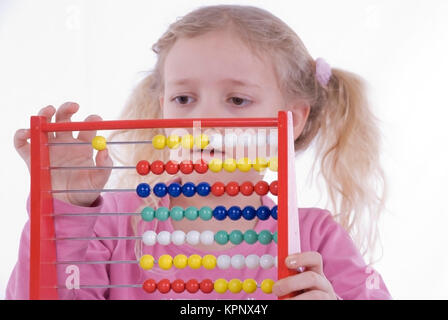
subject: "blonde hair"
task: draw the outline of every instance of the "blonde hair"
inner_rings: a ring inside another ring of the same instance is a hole
[[[252,6],[230,5],[218,5],[198,8],[172,23],[151,49],[158,55],[156,65],[135,88],[126,105],[122,115],[124,119],[161,118],[159,96],[163,91],[163,65],[168,52],[177,39],[194,37],[215,30],[229,29],[249,46],[254,54],[264,54],[273,59],[281,89],[287,101],[298,99],[307,103],[310,107],[310,112],[303,131],[295,142],[296,151],[306,150],[313,142],[316,152],[315,164],[320,163],[320,173],[325,181],[335,220],[339,222],[352,237],[363,255],[374,252],[378,237],[378,222],[385,204],[385,177],[379,163],[379,145],[380,135],[377,120],[371,111],[366,96],[365,83],[359,76],[333,67],[331,78],[326,86],[320,85],[315,76],[315,62],[296,33],[281,20],[265,10]],[[124,164],[133,165],[142,159],[155,160],[167,155],[148,153],[144,146],[136,145],[121,155],[116,155]],[[157,130],[114,131],[113,136],[121,136],[131,140],[148,139],[157,134]],[[171,177],[165,176],[149,176],[149,180],[166,181]],[[157,199],[149,197],[147,201],[152,205],[157,206]]]

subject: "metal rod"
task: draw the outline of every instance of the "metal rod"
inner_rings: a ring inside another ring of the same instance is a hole
[[[108,240],[137,240],[142,239],[142,236],[124,236],[118,237],[120,236],[113,236],[109,237],[74,237],[56,238],[52,239],[58,241],[63,240]]]
[[[54,264],[67,264],[71,265],[84,264],[135,264],[140,262],[137,260],[110,260],[108,261],[58,261],[51,263]]]
[[[55,193],[92,193],[111,192],[136,192],[136,189],[88,189],[82,190],[84,189],[76,190],[78,189],[74,189],[70,190],[50,190],[46,192]]]
[[[135,170],[137,168],[134,166],[103,166],[99,167],[91,166],[70,166],[64,167],[66,166],[62,167],[50,167],[47,169],[54,170],[100,170],[119,169],[131,169]]]
[[[108,141],[107,144],[110,145],[132,144],[151,144],[152,142],[152,140],[144,140],[140,141]],[[91,145],[91,142],[51,142],[46,144],[49,146],[55,146],[74,145]]]
[[[66,216],[83,217],[90,216],[124,216],[141,215],[141,213],[65,213],[61,214],[50,214],[45,216],[51,216],[55,217]]]

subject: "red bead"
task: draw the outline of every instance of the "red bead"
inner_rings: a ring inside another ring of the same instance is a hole
[[[240,190],[243,195],[248,196],[252,194],[254,189],[254,187],[252,183],[248,181],[244,182],[243,182],[240,187]]]
[[[199,284],[197,280],[195,279],[191,279],[187,281],[186,286],[187,291],[191,293],[196,293],[199,289]]]
[[[227,194],[231,196],[234,196],[238,194],[239,192],[239,184],[236,182],[230,182],[226,185],[225,189]]]
[[[216,196],[220,196],[224,194],[226,188],[225,187],[224,183],[220,182],[216,182],[212,185],[211,190],[212,194]]]
[[[177,279],[173,281],[172,286],[173,291],[177,293],[182,293],[185,289],[185,285],[184,281],[180,279]]]
[[[269,184],[265,181],[260,181],[256,183],[254,187],[255,192],[259,195],[266,195],[268,193],[269,189]]]
[[[157,175],[160,175],[164,170],[164,163],[160,160],[155,160],[151,165],[151,172]]]
[[[203,173],[207,172],[208,168],[208,164],[202,159],[200,159],[194,164],[194,168],[197,173],[203,174]]]
[[[203,279],[200,284],[200,288],[203,293],[209,293],[213,291],[214,286],[212,280],[208,279]]]
[[[137,163],[136,168],[137,172],[141,175],[147,175],[150,171],[150,164],[149,162],[145,160],[142,160]]]
[[[269,191],[274,195],[278,195],[278,181],[276,180],[272,182],[271,183],[269,186]]]
[[[193,163],[191,160],[184,160],[180,163],[179,167],[181,172],[185,174],[189,174],[192,173],[194,168]]]
[[[156,289],[157,285],[155,280],[153,279],[146,279],[148,280],[144,281],[143,286],[142,286],[145,292],[149,293],[153,293]]]
[[[169,174],[176,174],[179,170],[179,166],[178,162],[170,160],[165,165],[165,171]]]
[[[159,281],[157,285],[157,289],[162,293],[167,293],[169,292],[171,288],[171,284],[169,280],[167,279],[163,279]]]

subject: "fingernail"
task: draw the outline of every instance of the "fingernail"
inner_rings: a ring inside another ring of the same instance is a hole
[[[298,266],[298,261],[295,259],[287,259],[286,263],[288,263],[286,264],[292,267],[294,267]]]

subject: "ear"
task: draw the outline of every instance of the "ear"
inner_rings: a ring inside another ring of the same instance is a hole
[[[296,140],[301,134],[303,130],[309,115],[310,109],[310,108],[309,104],[302,101],[303,102],[298,102],[294,104],[288,108],[292,112],[293,116],[293,123],[294,139]]]

